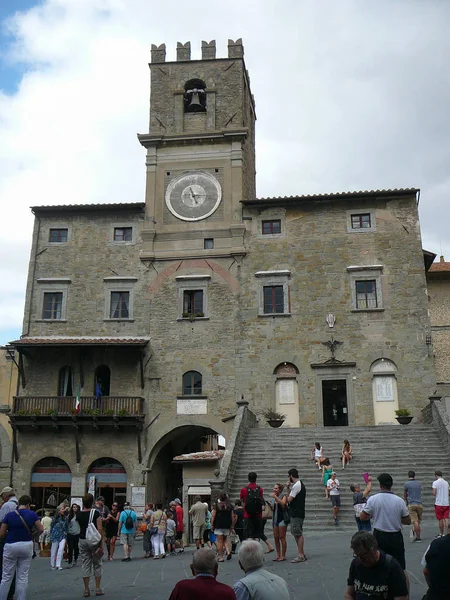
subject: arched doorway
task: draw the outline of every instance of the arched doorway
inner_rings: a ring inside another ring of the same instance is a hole
[[[105,499],[105,504],[110,508],[114,500],[118,501],[120,507],[124,502],[126,498],[127,474],[123,465],[115,459],[110,457],[103,457],[96,460],[90,465],[86,478],[86,490],[96,496],[102,495]]]
[[[110,383],[111,373],[110,368],[106,365],[99,365],[95,370],[94,384],[94,388],[93,392],[96,397],[99,398],[102,396],[110,396]]]
[[[397,383],[396,374],[398,369],[393,361],[382,358],[375,361],[371,366],[372,380],[372,386],[374,413],[374,420],[376,425],[390,423],[397,424],[395,412],[398,408]]]
[[[66,500],[70,502],[71,494],[71,486],[72,476],[70,468],[63,460],[57,457],[47,457],[38,461],[34,466],[32,470],[31,481],[31,494],[37,509],[54,509],[62,502]]]
[[[277,366],[274,372],[275,378],[275,399],[276,411],[286,415],[284,426],[291,427],[299,427],[299,412],[298,383],[297,379],[299,371],[296,366],[291,363],[284,362]]]

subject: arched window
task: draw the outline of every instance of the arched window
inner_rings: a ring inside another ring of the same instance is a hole
[[[72,370],[71,366],[66,365],[61,368],[59,372],[58,389],[58,396],[73,396],[73,377]]]
[[[183,374],[183,395],[202,395],[202,376],[199,372],[195,371],[189,371]]]
[[[185,84],[184,103],[184,112],[206,112],[206,85],[201,79],[191,79]]]
[[[106,365],[101,365],[96,368],[95,372],[94,383],[94,394],[98,399],[102,396],[110,396],[110,379],[111,373],[110,368]]]
[[[371,366],[374,413],[375,424],[396,423],[395,418],[395,412],[398,408],[397,381],[397,368],[394,362],[385,358],[377,359]]]

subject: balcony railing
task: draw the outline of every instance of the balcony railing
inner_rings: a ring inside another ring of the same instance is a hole
[[[80,410],[76,416],[125,417],[140,417],[144,416],[143,406],[145,400],[141,397],[107,396],[99,398],[92,396],[82,396],[80,399]],[[64,396],[27,396],[25,397],[14,397],[13,408],[11,414],[15,416],[75,416],[76,397]]]

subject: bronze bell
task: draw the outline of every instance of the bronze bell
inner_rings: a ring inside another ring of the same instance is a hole
[[[189,90],[191,93],[191,98],[189,104],[187,108],[187,112],[201,112],[205,110],[205,108],[201,101],[200,97],[200,93],[204,91],[203,90],[193,89],[194,90]]]

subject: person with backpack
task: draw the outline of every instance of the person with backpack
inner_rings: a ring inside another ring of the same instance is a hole
[[[97,509],[93,508],[94,498],[92,494],[88,493],[83,497],[83,509],[76,513],[76,518],[80,526],[79,549],[82,562],[82,570],[84,586],[84,597],[90,597],[89,583],[92,569],[94,573],[96,588],[95,596],[100,596],[104,595],[104,591],[100,588],[102,573],[102,558],[103,554],[102,541],[102,519],[100,513]]]
[[[231,560],[232,556],[231,549],[227,539],[235,525],[236,519],[233,506],[230,502],[227,493],[221,493],[216,508],[213,509],[211,517],[211,530],[216,534],[217,542],[218,562],[224,562],[223,551],[225,549],[227,560]]]
[[[123,544],[124,556],[121,562],[131,562],[132,545],[134,544],[137,518],[136,512],[131,507],[129,503],[125,503],[123,510],[120,515],[118,532],[122,546]]]
[[[245,487],[241,489],[240,498],[244,506],[244,539],[260,539],[262,532],[262,513],[264,502],[263,489],[257,485],[257,473],[251,471],[248,475],[249,484]]]

